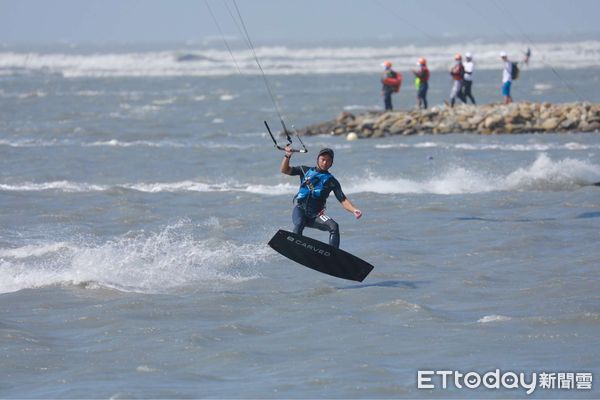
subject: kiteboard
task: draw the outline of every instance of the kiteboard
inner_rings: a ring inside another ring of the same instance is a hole
[[[317,240],[290,232],[283,230],[279,230],[268,243],[272,248],[284,256],[296,262],[314,270],[336,277],[344,279],[362,282],[373,269],[372,265],[361,259],[343,250],[339,249]]]

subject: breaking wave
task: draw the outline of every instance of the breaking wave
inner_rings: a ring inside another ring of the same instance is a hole
[[[482,324],[500,322],[510,321],[512,318],[507,316],[499,315],[487,315],[482,318],[477,321],[477,322]]]
[[[188,180],[188,181],[173,182],[139,183],[112,185],[103,185],[73,182],[69,181],[56,181],[40,183],[29,182],[25,182],[17,184],[0,184],[0,191],[19,192],[55,191],[71,193],[102,192],[123,189],[136,191],[145,193],[208,192],[239,192],[275,195],[294,193],[297,187],[289,183],[273,185],[257,184],[215,183]]]
[[[568,158],[558,161],[554,161],[543,152],[531,165],[519,168],[505,175],[457,166],[449,166],[432,178],[418,181],[406,178],[398,178],[392,179],[372,176],[348,187],[345,191],[349,193],[369,192],[387,194],[429,193],[447,195],[490,192],[495,191],[548,191],[575,190],[584,186],[588,186],[600,181],[600,165],[575,159]]]
[[[262,146],[258,144],[222,143],[207,141],[200,143],[193,143],[184,141],[166,140],[159,140],[155,141],[149,140],[138,140],[126,141],[115,139],[111,139],[99,141],[89,141],[87,142],[70,139],[45,139],[47,140],[28,138],[21,138],[19,139],[0,139],[0,146],[20,148],[68,147],[66,146],[79,147],[98,147],[121,148],[143,147],[154,148],[186,148],[211,149],[232,149],[245,150],[260,147]]]
[[[372,73],[379,70],[379,60],[390,59],[400,70],[412,68],[419,57],[426,55],[430,69],[434,71],[446,70],[457,48],[473,53],[479,69],[498,69],[498,49],[505,49],[514,60],[522,59],[522,51],[529,46],[526,42],[494,43],[463,42],[441,46],[417,46],[413,45],[382,47],[305,47],[267,46],[255,48],[265,74],[331,74]],[[195,51],[186,51],[184,58],[179,50],[142,52],[77,54],[70,52],[59,53],[23,52],[6,51],[0,52],[0,75],[32,73],[57,74],[67,78],[90,77],[153,77],[238,75],[238,70],[228,51],[212,48],[200,48]],[[599,40],[586,40],[555,43],[536,43],[536,53],[528,68],[548,68],[543,60],[552,60],[552,67],[566,69],[598,67]],[[246,49],[234,49],[233,53],[241,73],[245,75],[259,74],[252,52]]]
[[[568,191],[595,184],[600,181],[600,165],[585,161],[569,158],[555,161],[542,152],[531,165],[518,168],[505,175],[500,175],[496,172],[482,171],[476,168],[467,168],[463,166],[449,165],[439,170],[431,177],[418,180],[410,177],[384,177],[371,174],[367,176],[353,178],[339,177],[344,184],[344,191],[349,194],[360,193],[399,194],[423,194],[427,193],[447,195],[490,192],[495,191]],[[145,193],[225,192],[238,192],[270,196],[287,195],[296,193],[298,184],[288,182],[275,184],[243,183],[232,181],[215,183],[204,181],[187,180],[176,182],[127,183],[112,185],[58,181],[37,183],[27,182],[12,184],[0,184],[0,191],[19,192],[54,191],[69,193],[96,192],[100,191],[129,190]]]
[[[14,248],[0,248],[0,293],[12,292],[27,288],[37,288],[52,285],[72,285],[85,284],[94,287],[105,287],[127,292],[160,293],[180,287],[209,287],[238,283],[257,278],[252,266],[264,260],[272,253],[266,245],[207,239],[200,240],[193,237],[191,222],[181,221],[155,233],[134,232],[100,244],[91,243],[87,240],[37,243]]]

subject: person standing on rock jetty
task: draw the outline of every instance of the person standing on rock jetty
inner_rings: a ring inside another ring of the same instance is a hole
[[[467,52],[465,55],[466,60],[463,64],[464,68],[464,79],[462,93],[465,103],[469,103],[467,101],[469,98],[474,106],[476,103],[472,93],[472,87],[473,79],[474,65],[473,58],[471,53]]]
[[[402,79],[401,74],[397,72],[392,69],[392,63],[389,61],[385,61],[382,65],[384,68],[384,73],[381,79],[382,85],[382,95],[384,98],[384,103],[385,111],[392,111],[393,108],[392,103],[392,93],[396,93],[399,92]]]
[[[450,70],[450,74],[453,80],[453,84],[450,95],[450,107],[454,107],[457,96],[461,101],[466,102],[462,94],[462,89],[464,82],[464,67],[462,63],[462,58],[461,54],[456,54],[454,58],[455,62],[453,66]]]
[[[500,54],[501,59],[503,63],[502,80],[502,94],[504,97],[504,104],[508,104],[512,103],[511,91],[513,68],[513,64],[509,60],[506,52],[502,51]]]
[[[421,57],[418,61],[417,65],[420,69],[412,71],[416,78],[417,100],[417,105],[419,109],[427,109],[428,105],[427,100],[428,82],[430,75],[430,73],[426,65],[426,59]]]
[[[361,218],[362,212],[353,205],[343,192],[340,184],[337,180],[329,171],[333,164],[334,156],[333,150],[329,148],[324,148],[319,151],[317,158],[317,163],[316,167],[300,166],[291,167],[289,163],[293,153],[291,148],[288,144],[285,148],[285,154],[280,167],[281,173],[288,175],[299,175],[301,184],[299,190],[294,199],[296,203],[292,215],[294,227],[293,232],[302,236],[305,227],[309,227],[330,232],[329,244],[334,247],[339,248],[340,239],[339,226],[335,221],[325,214],[325,207],[327,198],[332,191],[337,199],[346,210],[354,214],[356,220]]]

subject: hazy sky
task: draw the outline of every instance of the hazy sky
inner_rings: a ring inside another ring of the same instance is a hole
[[[438,38],[452,35],[477,39],[480,35],[501,36],[514,31],[516,36],[531,35],[538,37],[549,34],[554,36],[580,34],[600,38],[600,25],[597,20],[600,13],[600,0],[348,0],[236,0],[252,37],[256,41],[296,40],[301,41],[411,37]],[[0,43],[113,42],[171,42],[200,41],[207,37],[220,35],[207,9],[206,0],[0,0]],[[239,37],[238,31],[232,21],[223,0],[208,0],[225,34]],[[234,11],[231,0],[226,1]]]

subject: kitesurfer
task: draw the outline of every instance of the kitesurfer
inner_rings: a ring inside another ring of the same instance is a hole
[[[357,219],[361,218],[362,212],[353,205],[343,192],[340,183],[329,171],[333,163],[335,153],[329,148],[323,148],[318,154],[316,167],[300,166],[290,166],[290,160],[293,153],[290,145],[285,147],[285,153],[280,170],[283,174],[294,176],[299,175],[301,184],[299,190],[294,198],[296,203],[292,215],[294,227],[293,232],[302,235],[304,228],[308,227],[330,232],[329,244],[334,247],[339,248],[340,239],[339,226],[335,221],[325,214],[325,207],[327,199],[332,190],[336,198],[347,211],[352,212]]]

